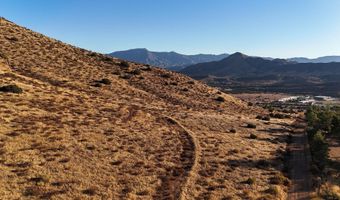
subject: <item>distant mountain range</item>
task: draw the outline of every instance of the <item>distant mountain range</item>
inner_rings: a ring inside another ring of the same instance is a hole
[[[218,55],[208,54],[186,55],[181,54],[174,52],[153,52],[143,48],[138,49],[134,49],[123,51],[119,51],[108,54],[114,57],[140,63],[148,64],[152,65],[173,70],[178,70],[182,69],[187,66],[199,63],[209,62],[213,61],[217,61],[227,57],[229,54],[222,54]]]
[[[340,56],[323,56],[325,57],[321,57],[313,59],[312,59],[301,57],[291,58],[287,60],[294,61],[300,63],[325,63],[336,62],[340,62]]]
[[[185,55],[174,52],[158,52],[150,51],[144,48],[139,48],[137,49],[133,49],[124,51],[120,51],[114,52],[109,54],[110,56],[130,61],[147,64],[160,67],[165,68],[172,70],[178,71],[188,66],[203,63],[215,61],[219,61],[229,56],[229,54],[218,54],[220,55],[208,54]],[[340,62],[340,56],[325,56],[320,58],[311,59],[303,57],[298,57],[285,59],[288,61],[300,63],[321,63]],[[279,60],[273,58],[267,57],[263,57],[264,59],[269,60]]]
[[[335,96],[340,95],[340,63],[333,62],[329,63],[300,63],[293,61],[282,59],[272,59],[272,60],[259,57],[253,57],[245,55],[241,53],[235,53],[222,60],[218,61],[197,64],[195,65],[189,66],[179,71],[196,79],[207,81],[208,84],[224,88],[230,87],[232,88],[236,86],[240,89],[249,88],[253,91],[257,88],[268,91],[269,90],[283,92],[289,92],[290,88],[292,93],[295,91],[300,92],[304,92],[314,94],[329,94]]]

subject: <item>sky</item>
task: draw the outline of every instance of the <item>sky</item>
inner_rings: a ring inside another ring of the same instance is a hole
[[[249,55],[285,58],[302,56],[311,58],[328,55],[340,55],[340,0],[334,0],[28,0],[0,0],[0,16],[33,30],[73,45],[99,52],[104,53],[135,48],[146,48],[153,51],[174,51],[185,54],[211,53],[215,54],[241,52]]]

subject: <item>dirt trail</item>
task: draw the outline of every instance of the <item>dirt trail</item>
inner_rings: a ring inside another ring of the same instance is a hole
[[[188,184],[190,184],[190,179],[195,170],[197,163],[197,143],[192,133],[183,126],[176,120],[170,117],[165,117],[168,123],[173,129],[178,131],[181,142],[182,148],[179,159],[177,159],[177,165],[172,169],[168,171],[167,175],[163,177],[161,186],[159,188],[160,193],[153,198],[158,199],[187,199],[186,196],[188,192]]]
[[[309,148],[307,135],[305,131],[304,125],[302,120],[298,120],[296,123],[296,128],[292,136],[292,142],[289,146],[290,154],[289,167],[290,165],[290,175],[292,182],[291,187],[289,191],[288,198],[290,200],[308,200],[311,198],[312,186],[312,180],[310,170],[310,166],[311,158]]]

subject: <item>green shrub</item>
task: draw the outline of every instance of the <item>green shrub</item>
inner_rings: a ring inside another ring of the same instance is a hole
[[[317,131],[312,138],[310,142],[310,147],[312,155],[312,158],[313,160],[320,169],[323,170],[325,167],[327,163],[328,159],[328,151],[329,153],[328,145],[326,141],[324,136],[321,131]]]

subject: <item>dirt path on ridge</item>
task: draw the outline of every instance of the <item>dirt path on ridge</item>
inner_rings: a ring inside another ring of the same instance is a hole
[[[312,188],[312,181],[310,169],[311,156],[310,154],[307,135],[305,131],[305,127],[304,123],[302,119],[298,119],[296,122],[296,127],[294,132],[292,135],[292,143],[288,147],[290,151],[289,167],[290,171],[290,176],[292,183],[289,192],[288,196],[288,200],[308,200],[311,198]]]

